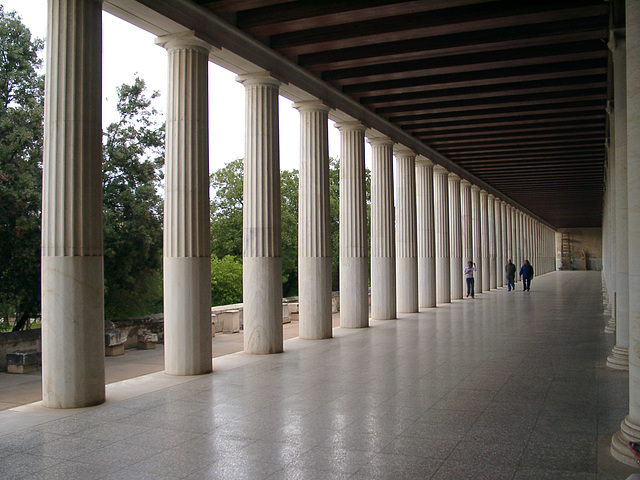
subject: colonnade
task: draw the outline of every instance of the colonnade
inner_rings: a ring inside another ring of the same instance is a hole
[[[355,120],[336,123],[341,135],[340,174],[340,323],[345,329],[369,326],[369,271],[371,267],[371,319],[388,319],[462,298],[464,289],[463,268],[467,261],[476,262],[476,294],[503,286],[504,266],[508,257],[518,266],[527,258],[539,275],[555,269],[554,232],[510,203],[453,172]],[[47,56],[43,214],[43,395],[45,406],[62,408],[87,406],[102,402],[105,397],[103,321],[101,195],[101,3],[94,0],[57,0],[49,2],[49,46]],[[167,116],[164,260],[165,361],[167,374],[180,375],[204,374],[212,370],[210,319],[207,61],[211,46],[191,31],[156,39],[168,51],[169,85]],[[246,353],[263,354],[282,352],[282,257],[279,167],[278,96],[282,81],[261,70],[236,77],[246,90],[243,237],[244,348]],[[328,122],[331,109],[318,99],[294,103],[301,116],[301,138],[299,250],[300,337],[320,340],[331,337],[331,264],[329,231]],[[369,258],[364,151],[365,138],[371,143],[373,154],[371,222],[371,254]],[[393,153],[397,177],[394,183]]]
[[[612,437],[611,452],[614,458],[629,465],[638,466],[627,447],[629,441],[640,442],[640,297],[634,290],[639,283],[640,271],[640,172],[640,86],[637,80],[640,73],[640,2],[636,0],[626,0],[625,29],[613,30],[610,35],[609,45],[613,61],[613,99],[609,104],[607,110],[610,128],[607,146],[607,158],[603,213],[603,299],[606,313],[610,313],[610,320],[605,328],[606,332],[615,333],[615,344],[607,360],[607,366],[613,369],[629,371],[629,412],[621,422],[620,430]]]

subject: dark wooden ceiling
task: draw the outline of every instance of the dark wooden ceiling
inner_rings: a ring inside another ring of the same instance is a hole
[[[263,0],[198,0],[199,4],[319,77],[410,134],[558,228],[601,226],[607,121],[606,110],[610,80],[608,43],[611,4],[602,0],[507,1],[453,0],[399,1],[395,0],[325,0],[303,1]]]

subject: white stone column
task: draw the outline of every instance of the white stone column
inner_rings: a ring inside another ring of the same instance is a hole
[[[506,275],[505,268],[508,260],[511,256],[509,245],[510,230],[508,226],[508,206],[505,201],[501,201],[500,204],[501,221],[502,231],[502,255],[501,259],[499,263],[500,269],[500,275],[503,280],[503,287],[506,283]]]
[[[397,176],[396,187],[397,215],[396,219],[397,277],[396,285],[397,305],[398,312],[405,313],[411,313],[418,312],[418,280],[417,247],[416,186],[415,159],[415,153],[403,147],[395,147]]]
[[[190,32],[158,38],[155,42],[167,49],[169,60],[165,162],[164,236],[164,334],[165,372],[172,375],[191,375],[209,373],[212,369],[211,321],[210,232],[208,118],[208,54],[211,47]]]
[[[416,161],[416,200],[417,222],[418,264],[419,308],[430,308],[436,306],[436,266],[434,204],[434,195],[433,162],[422,156],[417,156]]]
[[[627,0],[626,5],[626,86],[627,112],[625,120],[627,124],[626,165],[628,196],[628,260],[629,284],[636,288],[640,279],[640,244],[637,239],[640,234],[640,90],[639,82],[640,76],[640,2],[636,0]],[[621,424],[621,430],[612,437],[611,452],[614,458],[634,467],[638,467],[627,445],[628,441],[640,442],[640,298],[635,291],[629,298],[629,332],[630,338],[628,354],[629,376],[629,412]],[[620,106],[618,101],[619,87],[616,70],[617,48],[614,52],[614,97],[616,101],[616,112]],[[618,145],[616,145],[616,171],[619,164]],[[616,118],[616,131],[621,130],[621,125]],[[618,209],[620,204],[616,202]]]
[[[299,337],[305,339],[323,339],[332,337],[332,317],[330,211],[328,135],[328,114],[330,108],[317,101],[296,102],[293,106],[300,112],[301,137],[300,142],[301,156],[299,182],[298,266],[299,276]]]
[[[371,318],[381,320],[393,319],[397,318],[396,297],[396,260],[393,165],[393,141],[387,137],[368,138],[372,148],[371,195]]]
[[[487,212],[488,210],[488,230],[489,262],[489,289],[496,289],[497,282],[496,275],[496,231],[495,204],[495,196],[489,193],[488,198]]]
[[[102,403],[105,399],[103,275],[102,215],[101,98],[101,4],[91,0],[49,0],[48,16],[45,100],[42,214],[42,384],[44,406],[55,408],[69,408],[84,407]]]
[[[466,180],[462,180],[460,184],[461,197],[461,225],[463,268],[470,261],[474,262],[473,247],[473,227],[472,218],[471,195],[471,183]]]
[[[616,239],[616,217],[617,217],[615,185],[616,174],[615,141],[615,107],[613,102],[608,102],[607,111],[609,119],[609,165],[607,182],[607,186],[610,190],[610,208],[609,231],[610,229],[609,239],[611,247],[610,251],[609,262],[610,267],[608,276],[610,288],[609,287],[610,318],[608,324],[605,328],[605,332],[615,334],[616,328],[616,308],[615,308],[617,288],[616,280],[617,276],[616,263],[617,237]]]
[[[336,124],[341,133],[340,186],[340,325],[344,328],[357,328],[368,327],[369,310],[368,305],[368,267],[365,184],[364,145],[365,126],[356,121]]]
[[[448,203],[448,171],[437,164],[434,168],[434,204],[435,226],[436,248],[436,285],[437,303],[451,303],[450,262],[449,208]]]
[[[246,118],[244,174],[243,232],[243,266],[244,352],[258,355],[283,352],[282,309],[282,261],[279,147],[279,121],[278,98],[280,82],[264,72],[237,77],[246,88]]]
[[[629,369],[629,303],[630,299],[629,290],[629,247],[630,249],[628,222],[628,193],[627,140],[635,134],[628,135],[627,126],[627,97],[626,50],[624,34],[616,33],[612,35],[610,43],[613,59],[613,74],[615,111],[615,143],[616,171],[615,184],[616,206],[616,289],[616,342],[611,354],[607,359],[607,366],[613,369],[624,370]],[[634,84],[638,81],[638,77],[631,76]],[[637,243],[637,238],[634,238],[632,243]]]
[[[490,291],[490,259],[489,252],[490,248],[489,241],[488,203],[488,193],[482,189],[480,192],[480,216],[481,236],[482,268],[479,273],[482,278],[482,291]]]
[[[451,172],[448,177],[449,185],[449,219],[450,241],[450,256],[451,300],[462,299],[463,291],[463,281],[462,237],[461,218],[461,180],[459,176]]]
[[[521,266],[519,253],[518,232],[517,215],[517,211],[515,207],[511,206],[511,217],[512,239],[512,248],[513,262],[516,266],[515,284],[519,282],[519,270]]]
[[[502,201],[498,198],[495,198],[494,203],[495,232],[496,242],[496,258],[495,262],[496,268],[496,288],[504,286],[504,276],[502,273],[504,259],[503,261],[504,253],[502,220],[501,205]]]
[[[484,266],[483,264],[482,249],[481,226],[480,188],[472,184],[471,191],[472,215],[473,241],[473,260],[476,264],[477,271],[474,276],[475,280],[475,294],[482,293],[483,289],[482,272]]]

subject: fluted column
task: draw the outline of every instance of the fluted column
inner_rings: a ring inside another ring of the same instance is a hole
[[[448,188],[448,171],[437,164],[434,168],[434,206],[435,226],[436,248],[436,285],[437,303],[449,303],[451,300],[450,267],[450,246],[449,223]]]
[[[280,82],[264,72],[237,77],[246,88],[246,118],[244,176],[243,229],[243,268],[244,352],[258,355],[283,352],[282,309],[282,262],[280,178],[279,151],[278,98]]]
[[[617,288],[616,280],[617,276],[616,263],[617,239],[616,219],[617,217],[615,183],[616,176],[615,139],[615,106],[613,102],[609,102],[607,109],[609,120],[609,167],[608,172],[607,187],[611,190],[610,195],[610,221],[609,219],[610,231],[609,240],[611,246],[609,260],[610,267],[609,276],[609,286],[610,318],[608,324],[605,328],[605,332],[615,334],[616,328],[616,311],[615,307]]]
[[[48,15],[45,100],[42,214],[42,385],[44,406],[54,408],[75,408],[98,404],[105,400],[102,212],[101,103],[101,3],[93,0],[49,0]]]
[[[210,46],[190,33],[160,37],[155,41],[167,50],[169,74],[167,108],[165,164],[164,241],[164,328],[165,372],[174,375],[190,375],[207,373],[212,370],[210,253],[208,155],[208,55]]]
[[[467,262],[471,261],[473,262],[473,227],[472,218],[471,195],[471,183],[466,180],[462,180],[460,184],[461,212],[461,226],[462,248],[463,266],[465,266]]]
[[[398,312],[405,313],[411,313],[418,312],[418,276],[417,253],[416,183],[415,164],[415,153],[403,147],[397,146],[395,150],[397,178],[396,187],[397,215],[396,222],[397,274],[396,291]]]
[[[449,219],[450,241],[450,252],[451,300],[462,299],[463,291],[463,271],[462,248],[461,204],[461,180],[459,176],[451,172],[448,177],[449,185]]]
[[[417,222],[418,264],[419,308],[428,308],[436,306],[436,278],[434,200],[433,162],[422,156],[417,156],[416,161],[416,200]]]
[[[482,189],[480,192],[480,213],[481,235],[482,268],[479,272],[482,279],[482,291],[489,291],[490,287],[490,279],[489,232],[488,209],[488,193]]]
[[[626,129],[628,133],[626,141],[626,164],[628,203],[628,284],[633,286],[633,293],[629,297],[629,346],[628,355],[629,377],[629,412],[621,424],[621,430],[613,436],[611,450],[613,457],[620,461],[637,468],[636,461],[627,447],[627,441],[640,442],[640,299],[637,293],[637,286],[640,281],[640,246],[638,239],[640,232],[640,95],[639,81],[640,77],[640,2],[636,0],[627,0],[626,5],[626,101]],[[620,88],[616,70],[617,48],[614,52],[614,97],[616,101],[616,112],[620,106],[618,99]],[[618,168],[618,140],[616,136],[616,171]],[[620,130],[621,125],[616,118],[616,131]],[[618,318],[618,325],[622,319]],[[620,204],[616,202],[618,209]]]
[[[488,211],[488,235],[489,257],[489,289],[496,289],[497,282],[496,277],[496,233],[495,202],[495,196],[491,194],[488,197],[487,213]]]
[[[607,359],[607,366],[614,369],[627,370],[629,365],[629,303],[630,299],[629,290],[629,247],[630,249],[628,222],[628,193],[627,142],[629,138],[638,132],[628,133],[627,124],[627,110],[626,51],[624,33],[612,33],[610,45],[613,58],[613,72],[615,111],[615,145],[616,171],[615,184],[616,206],[616,290],[616,342],[611,354]],[[630,75],[634,84],[639,80]],[[637,238],[633,238],[633,243],[637,242]]]
[[[471,191],[472,217],[473,239],[473,260],[476,264],[477,272],[474,276],[475,278],[475,294],[482,293],[483,287],[482,270],[484,269],[482,253],[481,222],[480,193],[480,188],[472,184]]]
[[[368,266],[366,220],[365,189],[364,144],[365,127],[358,122],[345,122],[335,125],[341,132],[340,190],[340,326],[346,328],[360,328],[368,326]]]
[[[501,207],[501,200],[495,197],[494,204],[495,231],[496,257],[495,261],[496,269],[496,288],[504,286],[504,275],[502,275],[504,252],[502,218]]]
[[[511,216],[512,248],[513,262],[516,266],[515,284],[519,282],[519,275],[518,273],[521,265],[520,260],[519,254],[518,233],[517,215],[517,211],[515,207],[511,206]]]
[[[510,233],[508,226],[508,207],[505,201],[501,201],[500,204],[501,226],[502,230],[502,256],[498,264],[500,268],[500,276],[502,280],[503,287],[506,283],[506,275],[505,268],[509,258],[511,258],[511,255],[509,247],[509,237]]]
[[[332,337],[332,319],[330,209],[328,135],[328,113],[330,109],[319,101],[306,101],[293,104],[300,113],[300,142],[301,156],[299,180],[298,270],[299,274],[299,337],[305,339],[323,339]]]
[[[506,266],[508,259],[512,259],[512,261],[515,265],[515,260],[513,250],[512,236],[513,228],[511,216],[511,206],[505,202],[503,202],[504,220],[505,229],[504,230],[506,253],[503,262]]]
[[[393,141],[387,137],[376,137],[368,140],[372,147],[371,198],[371,318],[380,320],[393,319],[397,318],[396,297],[396,262],[394,196],[393,165]]]

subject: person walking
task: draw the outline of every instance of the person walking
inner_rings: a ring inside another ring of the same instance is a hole
[[[474,277],[474,273],[476,270],[476,266],[474,262],[469,261],[466,268],[465,268],[463,273],[466,279],[467,291],[466,297],[469,297],[470,294],[472,298],[475,298],[474,285],[475,282]]]
[[[519,274],[523,281],[523,291],[530,291],[530,287],[531,281],[534,275],[533,267],[530,264],[528,260],[524,260],[524,263],[520,270]]]
[[[508,291],[515,291],[515,280],[516,268],[515,264],[513,264],[511,259],[508,259],[508,262],[505,268],[507,283]]]

